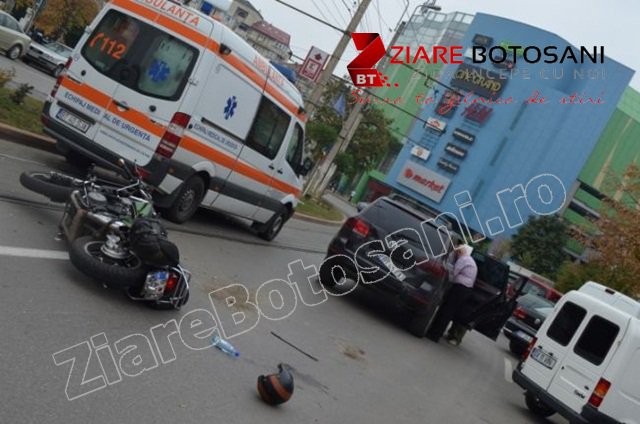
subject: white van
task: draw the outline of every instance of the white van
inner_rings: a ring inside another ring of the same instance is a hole
[[[617,423],[640,424],[640,303],[598,283],[587,282],[577,291],[572,291],[563,296],[542,325],[519,366],[513,373],[513,380],[526,390],[525,401],[530,410],[538,415],[546,417],[558,412],[572,423],[587,423],[610,424]]]
[[[185,222],[201,206],[252,220],[261,237],[270,240],[276,236],[297,205],[302,186],[300,177],[308,171],[311,162],[302,163],[305,116],[302,98],[296,87],[252,47],[221,23],[195,10],[169,0],[111,0],[101,11],[82,37],[46,103],[42,115],[46,132],[57,140],[58,147],[70,159],[88,158],[101,165],[113,166],[120,157],[142,168],[148,182],[157,187],[156,204],[165,210],[167,217],[176,222]]]

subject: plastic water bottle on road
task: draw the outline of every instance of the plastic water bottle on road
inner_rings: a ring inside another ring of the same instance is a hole
[[[227,341],[223,339],[220,336],[216,335],[212,339],[212,345],[228,355],[236,358],[240,356],[240,353]]]

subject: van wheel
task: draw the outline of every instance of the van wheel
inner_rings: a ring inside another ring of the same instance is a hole
[[[529,410],[536,415],[540,417],[546,418],[551,416],[551,415],[555,414],[555,410],[552,409],[541,401],[535,394],[528,390],[525,394],[525,402]]]
[[[12,60],[15,60],[19,58],[22,52],[22,48],[21,46],[16,44],[17,45],[12,46],[7,52],[7,57]]]
[[[521,358],[526,350],[526,348],[524,348],[519,344],[518,343],[511,340],[509,343],[509,348],[512,353]]]
[[[183,223],[190,219],[199,207],[205,192],[205,185],[202,179],[197,176],[193,176],[183,183],[174,202],[165,212],[166,218],[176,223]]]
[[[289,210],[283,206],[279,211],[275,213],[271,219],[259,229],[258,234],[259,237],[267,241],[272,241],[279,233],[283,227],[290,215]]]

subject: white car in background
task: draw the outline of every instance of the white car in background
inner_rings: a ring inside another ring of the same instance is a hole
[[[64,68],[65,65],[73,50],[72,48],[58,42],[52,42],[47,44],[43,44],[32,42],[29,49],[23,59],[24,62],[35,64],[45,69],[55,77],[58,77]]]
[[[4,52],[11,60],[15,60],[26,53],[31,42],[30,38],[28,37],[20,27],[17,21],[10,15],[4,12],[0,11],[0,51]]]

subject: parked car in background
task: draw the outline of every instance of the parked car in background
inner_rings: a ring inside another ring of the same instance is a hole
[[[549,300],[554,303],[558,301],[562,297],[562,293],[545,282],[539,280],[534,277],[520,277],[522,278],[526,278],[527,280],[522,290],[522,294],[534,294],[538,296]],[[517,279],[514,279],[509,286],[508,293],[509,295],[513,295],[514,292],[513,285]]]
[[[52,75],[57,78],[63,70],[65,65],[73,50],[72,48],[58,42],[52,42],[47,44],[43,44],[32,42],[28,51],[22,60],[26,63],[31,63],[39,66],[43,68]]]
[[[554,308],[555,303],[534,293],[530,293],[522,296],[517,299],[517,306],[512,315],[506,323],[503,329],[503,333],[510,341],[509,345],[510,351],[521,357],[526,350],[529,344],[544,321]]]
[[[25,54],[29,48],[31,40],[20,27],[16,19],[4,12],[0,11],[0,50],[4,52],[6,56],[13,60],[17,59]]]

